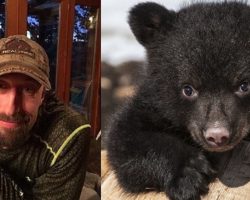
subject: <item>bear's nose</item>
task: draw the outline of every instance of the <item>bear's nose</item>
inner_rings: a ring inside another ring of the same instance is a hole
[[[229,138],[229,131],[224,127],[211,127],[213,128],[209,128],[204,132],[204,136],[207,142],[212,146],[220,146],[224,145],[228,142]]]

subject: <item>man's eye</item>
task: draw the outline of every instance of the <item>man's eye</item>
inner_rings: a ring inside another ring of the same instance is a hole
[[[2,83],[0,83],[0,89],[2,90],[7,89],[7,85]]]
[[[23,90],[25,93],[30,94],[35,94],[37,90],[36,88],[32,87],[24,87]]]

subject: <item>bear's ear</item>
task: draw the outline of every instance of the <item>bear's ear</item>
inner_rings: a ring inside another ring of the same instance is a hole
[[[128,21],[131,29],[134,34],[139,42],[143,45],[147,45],[148,44],[159,34],[164,34],[172,28],[177,15],[174,11],[170,11],[168,10],[164,7],[156,3],[150,2],[146,2],[148,3],[141,3],[137,5],[130,10],[129,17]]]

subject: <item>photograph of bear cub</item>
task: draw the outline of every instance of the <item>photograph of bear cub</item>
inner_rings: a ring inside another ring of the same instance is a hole
[[[211,3],[195,3],[182,8],[177,12],[171,11],[156,3],[150,2],[138,4],[131,9],[129,15],[129,25],[137,40],[145,47],[147,54],[147,74],[138,87],[135,94],[116,116],[108,133],[107,148],[109,162],[117,177],[119,183],[127,192],[136,193],[144,192],[149,188],[159,191],[164,191],[171,200],[195,200],[199,199],[208,192],[208,185],[217,175],[216,165],[220,160],[224,152],[230,151],[246,137],[250,128],[250,7],[244,2],[225,2]]]

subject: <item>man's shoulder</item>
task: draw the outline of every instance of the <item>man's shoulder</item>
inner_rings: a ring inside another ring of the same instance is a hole
[[[49,129],[50,128],[63,128],[72,129],[77,128],[77,126],[84,124],[88,123],[87,122],[86,116],[77,112],[71,108],[67,106],[64,105],[61,101],[57,99],[55,93],[48,93],[45,98],[44,102],[41,107],[38,122],[39,120],[38,126],[43,126],[45,123],[45,127]]]
[[[45,103],[41,109],[41,113],[40,114],[38,123],[36,128],[40,137],[53,147],[53,148],[58,149],[62,144],[66,142],[70,142],[80,135],[88,135],[90,126],[85,116],[75,111],[71,108],[65,105],[61,102],[57,100],[54,96],[50,96],[50,98],[47,98]]]

